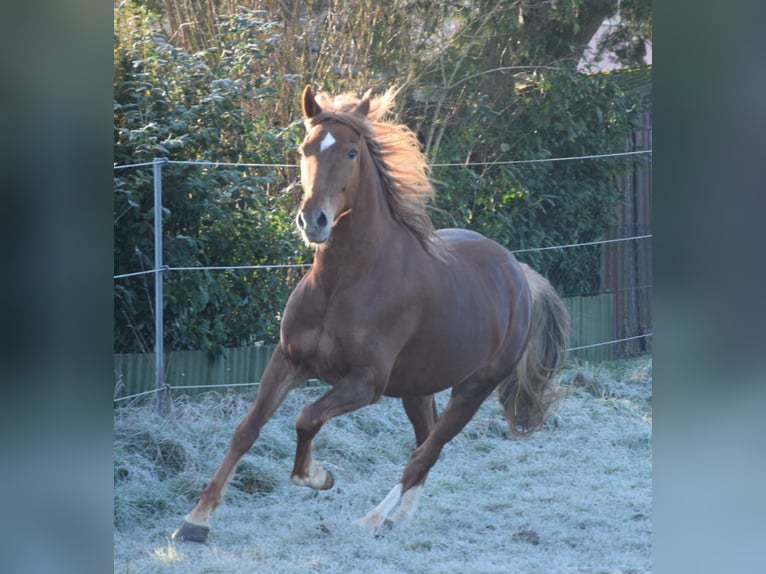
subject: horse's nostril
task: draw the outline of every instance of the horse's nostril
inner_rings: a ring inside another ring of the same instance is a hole
[[[322,211],[319,216],[317,220],[317,223],[318,227],[323,228],[327,225],[328,221],[326,216],[324,212]]]

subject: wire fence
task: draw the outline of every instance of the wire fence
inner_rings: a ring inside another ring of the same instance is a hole
[[[298,269],[309,269],[313,264],[307,263],[305,264],[276,264],[229,266],[193,266],[171,267],[166,265],[156,269],[152,269],[131,273],[115,275],[114,280],[143,275],[154,274],[160,272],[216,271],[259,270]],[[551,250],[561,250],[569,248],[602,245],[638,240],[649,239],[653,238],[651,234],[645,234],[636,236],[595,241],[589,242],[514,250],[510,253],[517,254],[539,252]]]
[[[115,170],[133,169],[152,166],[155,176],[155,263],[152,269],[114,275],[114,281],[144,275],[155,275],[155,330],[156,334],[155,357],[155,388],[125,396],[116,396],[125,389],[119,378],[115,385],[114,404],[120,404],[154,395],[158,397],[157,408],[162,409],[162,396],[171,391],[188,391],[192,390],[259,386],[259,381],[233,382],[218,384],[172,385],[164,381],[164,370],[162,342],[163,325],[162,306],[162,275],[173,272],[255,270],[308,269],[312,264],[280,264],[224,266],[171,267],[162,263],[162,223],[161,219],[162,175],[162,166],[170,164],[183,165],[200,165],[214,167],[273,168],[293,168],[299,166],[292,164],[235,163],[222,162],[169,160],[165,158],[156,158],[151,162],[146,162],[114,166]],[[490,162],[480,162],[433,164],[432,167],[450,167],[463,168],[475,166],[521,164],[567,161],[579,161],[628,156],[651,154],[652,149],[625,152],[555,158]],[[525,254],[543,251],[579,248],[590,246],[604,246],[629,242],[651,241],[652,233],[580,243],[513,250],[513,254]],[[644,328],[634,334],[570,347],[567,351],[574,352],[652,338],[651,328]],[[650,285],[619,289],[614,291],[650,289]]]
[[[429,167],[474,167],[500,165],[513,165],[543,163],[569,161],[599,159],[652,154],[652,150],[633,150],[633,151],[552,158],[543,158],[523,160],[507,160],[484,162],[440,163],[431,163]],[[112,166],[116,170],[153,166],[158,162],[164,165],[194,165],[212,167],[272,168],[298,168],[299,164],[225,162],[196,160],[170,160],[166,158],[159,158],[149,162]]]
[[[158,393],[183,392],[232,388],[240,388],[257,387],[261,381],[256,380],[247,382],[235,382],[185,385],[181,384],[170,384],[163,382],[155,388],[124,396],[114,396],[114,404],[128,404]],[[172,272],[215,271],[256,270],[272,270],[301,268],[305,269],[310,268],[312,264],[275,264],[273,265],[173,267],[164,266],[159,269],[153,269],[139,272],[145,274]],[[645,241],[652,241],[652,233],[633,236],[582,243],[517,250],[512,253],[526,253],[554,249],[571,249],[585,247],[613,245],[623,243]],[[568,352],[572,353],[635,341],[650,339],[653,335],[650,329],[634,335],[623,337],[610,337],[605,340],[596,341],[574,345],[568,348]],[[651,289],[651,285],[637,285],[623,288],[619,291],[646,291]],[[115,390],[116,395],[122,390],[118,384]],[[116,280],[127,275],[119,275]],[[126,274],[132,276],[137,274]]]

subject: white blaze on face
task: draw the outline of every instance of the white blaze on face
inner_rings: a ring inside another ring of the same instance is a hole
[[[329,131],[321,142],[320,147],[320,152],[323,152],[331,147],[336,141]]]

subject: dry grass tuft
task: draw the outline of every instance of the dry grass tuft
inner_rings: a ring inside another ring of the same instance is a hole
[[[322,386],[294,390],[241,463],[214,517],[208,545],[181,544],[167,538],[191,507],[223,456],[234,428],[249,407],[253,394],[227,393],[175,398],[170,413],[162,418],[149,406],[132,406],[115,410],[114,467],[115,572],[353,572],[408,573],[465,571],[491,573],[513,570],[526,573],[616,571],[649,572],[651,568],[651,358],[601,365],[575,364],[561,371],[558,382],[568,393],[555,414],[540,432],[522,441],[509,437],[499,403],[488,399],[464,431],[446,446],[427,481],[423,499],[413,521],[375,537],[367,537],[352,523],[380,501],[398,479],[414,444],[414,435],[398,400],[389,399],[330,421],[315,439],[315,455],[336,477],[335,487],[318,493],[289,483],[295,445],[294,421],[301,409],[324,393]],[[447,393],[436,396],[440,411],[446,402]]]

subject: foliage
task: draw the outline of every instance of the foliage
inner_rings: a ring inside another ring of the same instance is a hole
[[[151,161],[155,157],[182,160],[264,163],[287,163],[286,154],[297,145],[301,136],[299,125],[267,126],[265,120],[250,117],[241,103],[273,96],[273,85],[287,80],[257,75],[253,81],[244,70],[258,63],[265,55],[253,38],[243,41],[254,29],[267,37],[272,23],[245,14],[229,20],[222,29],[229,34],[222,57],[211,59],[209,50],[190,54],[164,40],[158,18],[143,8],[125,2],[115,13],[115,163],[119,165]],[[283,190],[285,180],[292,175],[274,168],[235,168],[170,164],[162,167],[164,262],[168,267],[255,265],[283,262],[304,263],[308,254],[290,227],[295,198]],[[164,307],[166,340],[173,349],[208,349],[216,353],[222,347],[248,344],[255,337],[273,340],[279,335],[277,314],[284,306],[290,285],[281,272],[260,271],[238,272],[203,271],[166,274]],[[115,171],[115,275],[153,267],[153,174],[151,168]],[[140,276],[119,281],[115,287],[115,351],[120,352],[148,351],[153,337],[152,276]]]
[[[293,164],[293,151],[303,134],[298,101],[305,82],[328,92],[379,90],[398,85],[399,119],[416,130],[432,163],[478,162],[482,165],[433,169],[438,191],[433,217],[438,225],[469,227],[494,238],[513,250],[597,239],[611,225],[620,196],[614,179],[626,165],[625,160],[609,160],[516,164],[503,161],[564,157],[624,151],[639,110],[634,99],[622,93],[609,76],[578,74],[575,67],[580,53],[603,19],[616,13],[617,0],[572,0],[565,2],[480,1],[475,3],[350,0],[298,3],[269,0],[170,0],[115,2],[114,91],[115,165],[150,162],[154,159]],[[170,267],[307,263],[312,258],[293,229],[296,169],[168,164],[162,165],[164,261]],[[216,354],[222,347],[277,340],[281,310],[300,271],[169,272],[164,275],[166,349],[207,349]],[[152,167],[115,170],[115,275],[153,268],[153,228]],[[149,351],[154,338],[152,274],[115,280],[115,352]],[[599,250],[578,253],[550,251],[519,255],[550,277],[563,293],[589,293],[599,288]],[[637,10],[633,23],[651,22],[651,12]]]
[[[598,55],[599,59],[604,53],[613,52],[618,62],[626,66],[634,66],[642,64],[646,55],[646,48],[647,44],[651,45],[652,37],[652,0],[620,0],[620,24],[610,33],[604,36],[598,43]]]
[[[440,146],[436,163],[486,161],[489,165],[467,166],[463,169],[435,168],[433,177],[441,182],[436,220],[442,225],[467,226],[478,230],[513,250],[587,242],[598,239],[616,222],[616,210],[622,197],[615,177],[625,169],[626,160],[620,158],[523,164],[502,164],[508,161],[586,156],[624,150],[639,111],[634,98],[627,96],[606,76],[577,74],[573,69],[536,73],[513,101],[494,100],[481,95],[464,98],[462,113],[470,119],[464,124],[448,128]],[[524,253],[519,256],[551,279],[562,294],[586,294],[600,289],[600,251],[592,249]]]

